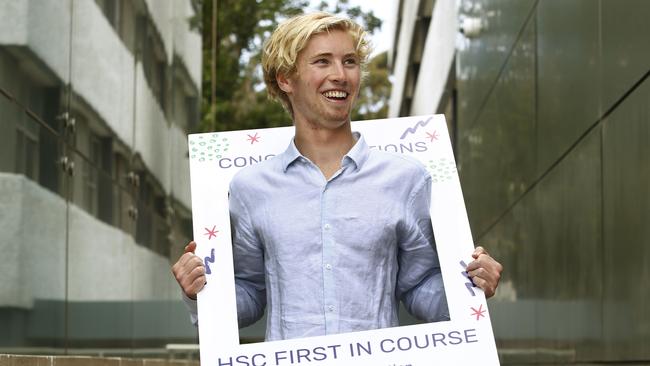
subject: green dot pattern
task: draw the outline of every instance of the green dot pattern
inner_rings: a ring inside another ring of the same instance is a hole
[[[433,183],[437,183],[446,182],[451,180],[457,175],[457,170],[455,164],[451,159],[441,158],[437,160],[429,160],[426,166],[427,170],[431,175]]]
[[[205,162],[210,162],[222,158],[223,153],[227,152],[230,144],[227,137],[220,137],[218,133],[209,133],[205,134],[200,134],[189,140],[189,156],[192,161]]]

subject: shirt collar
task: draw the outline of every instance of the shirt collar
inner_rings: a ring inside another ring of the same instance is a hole
[[[356,170],[359,170],[363,164],[367,159],[369,155],[369,148],[360,132],[352,132],[356,142],[347,154],[343,157],[342,165],[346,165],[346,161],[350,161],[356,166]],[[295,137],[281,156],[281,160],[283,171],[286,172],[288,168],[293,162],[302,157],[303,157],[295,145]]]
[[[345,160],[349,160],[356,165],[356,170],[359,170],[363,164],[367,160],[369,153],[369,148],[364,139],[362,135],[358,132],[353,132],[353,137],[357,140],[355,144],[345,156],[343,160],[342,164],[345,164]]]
[[[287,171],[289,165],[302,156],[295,145],[295,138],[292,138],[290,144],[281,156],[281,160],[283,172]]]

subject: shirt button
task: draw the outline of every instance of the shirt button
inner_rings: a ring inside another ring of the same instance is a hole
[[[324,227],[325,230],[328,231],[332,228],[331,227],[330,224],[325,224]]]
[[[332,312],[334,311],[334,307],[333,305],[329,305],[328,308],[329,311]]]
[[[331,264],[326,264],[325,267],[327,270],[331,270],[332,268]]]

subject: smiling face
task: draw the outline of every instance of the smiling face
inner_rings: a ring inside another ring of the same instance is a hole
[[[289,76],[279,75],[277,79],[279,87],[286,93],[291,103],[295,126],[308,126],[312,128],[334,130],[349,123],[351,110],[358,95],[361,76],[360,63],[351,34],[341,30],[331,30],[330,32],[320,33],[312,36],[303,50],[299,53],[296,64],[296,71]]]

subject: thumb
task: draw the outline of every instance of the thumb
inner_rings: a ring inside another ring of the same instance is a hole
[[[194,241],[190,241],[186,247],[185,246],[184,252],[187,253],[189,252],[194,253],[197,245],[196,244]]]

